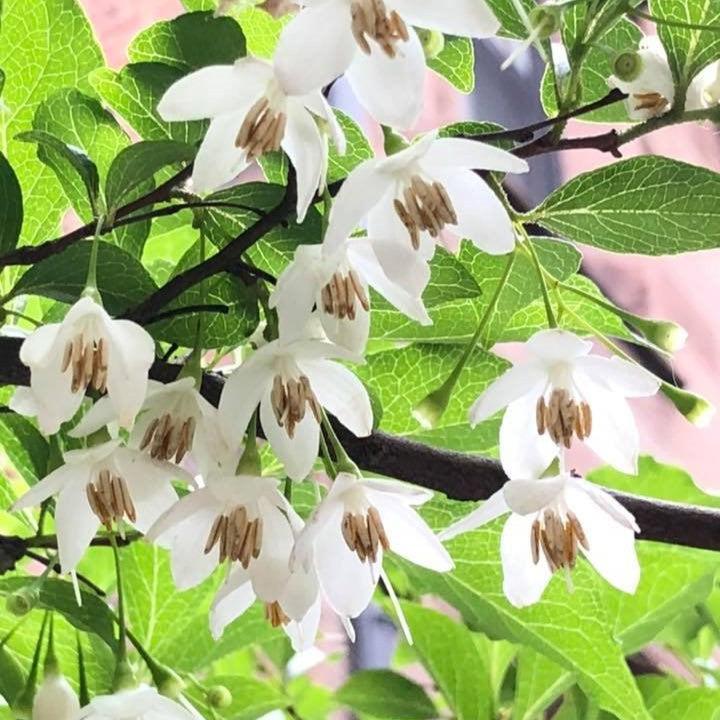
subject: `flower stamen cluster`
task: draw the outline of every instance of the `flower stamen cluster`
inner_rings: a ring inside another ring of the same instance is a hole
[[[235,147],[246,151],[248,161],[254,160],[268,152],[279,151],[284,138],[287,125],[287,113],[274,110],[268,97],[263,95],[251,108],[245,118],[235,141]]]
[[[335,272],[329,282],[322,288],[321,295],[323,310],[329,315],[341,319],[355,320],[357,313],[356,300],[365,312],[370,312],[370,302],[366,291],[358,275],[353,269],[349,269],[345,275],[340,271]]]
[[[126,481],[120,476],[112,473],[106,469],[99,471],[96,481],[87,483],[86,490],[86,496],[91,509],[96,516],[109,532],[111,531],[113,523],[119,524],[126,516],[132,524],[137,520],[137,513]]]
[[[140,450],[145,450],[149,448],[149,453],[153,459],[171,461],[174,457],[175,462],[180,463],[193,446],[197,423],[195,417],[180,418],[173,416],[169,411],[159,417],[155,417],[148,426],[140,444]]]
[[[531,547],[533,562],[536,566],[539,562],[541,549],[553,573],[562,567],[568,570],[574,569],[577,559],[579,545],[589,552],[590,548],[587,538],[580,522],[575,514],[568,510],[563,513],[549,507],[534,522],[531,529]]]
[[[61,373],[66,373],[72,366],[71,381],[71,389],[73,393],[85,392],[89,386],[101,393],[106,392],[108,365],[108,347],[103,337],[87,339],[81,332],[66,344],[61,365]]]
[[[301,375],[296,379],[292,378],[284,379],[282,375],[276,375],[274,379],[271,394],[271,404],[278,426],[285,428],[289,438],[294,439],[296,426],[304,420],[307,407],[310,407],[312,413],[318,424],[322,422],[322,408],[311,386],[309,378],[305,375]]]
[[[342,535],[349,549],[357,555],[363,563],[368,559],[373,563],[377,561],[379,548],[386,552],[391,549],[380,514],[375,507],[370,506],[365,513],[357,514],[350,512],[344,513],[342,521]]]
[[[360,49],[367,55],[372,54],[372,49],[367,40],[366,36],[377,42],[385,54],[390,58],[395,58],[397,53],[395,46],[399,41],[408,42],[410,38],[407,25],[397,11],[388,12],[387,8],[383,0],[354,0],[351,6],[352,28],[352,33]]]
[[[584,401],[576,401],[565,388],[554,388],[547,403],[544,395],[539,397],[536,407],[536,422],[538,434],[542,435],[547,432],[554,443],[564,445],[568,450],[571,446],[573,435],[577,436],[578,440],[583,441],[590,436],[592,429],[592,411],[590,405]]]
[[[264,524],[261,515],[250,521],[246,506],[238,506],[229,513],[218,515],[211,528],[204,549],[204,554],[208,555],[219,544],[219,560],[221,564],[227,560],[240,562],[244,569],[248,568],[252,559],[257,559],[260,555],[262,548],[263,532]]]

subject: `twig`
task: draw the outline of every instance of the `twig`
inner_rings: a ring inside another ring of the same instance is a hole
[[[201,312],[212,313],[228,314],[230,310],[229,306],[222,304],[201,304],[199,305],[192,305],[175,308],[165,311],[145,320],[145,324],[147,325],[174,318],[180,316]]]

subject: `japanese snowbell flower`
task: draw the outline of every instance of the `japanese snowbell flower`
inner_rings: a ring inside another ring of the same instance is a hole
[[[154,341],[142,327],[128,320],[114,319],[92,298],[84,296],[72,306],[62,322],[41,326],[22,343],[19,359],[31,370],[31,390],[19,389],[10,405],[18,413],[36,415],[42,432],[48,435],[56,433],[62,423],[72,418],[80,407],[88,387],[107,394],[122,427],[130,427],[145,397],[149,370],[154,358]]]
[[[77,714],[78,720],[195,720],[198,716],[176,702],[159,694],[157,690],[146,685],[142,685],[133,689],[122,690],[111,695],[97,696]]]
[[[445,229],[456,235],[470,240],[480,249],[491,254],[506,254],[515,247],[515,236],[510,217],[498,197],[472,169],[522,173],[528,170],[528,163],[505,151],[477,141],[459,138],[439,138],[434,131],[402,151],[388,157],[365,161],[352,172],[343,184],[334,201],[325,243],[329,251],[339,248],[363,220],[367,220],[368,236],[376,238],[393,239],[420,251],[425,259],[431,259],[435,246],[435,241]]]
[[[228,474],[209,475],[207,485],[188,494],[170,508],[147,533],[147,539],[170,549],[173,579],[177,587],[182,590],[195,586],[208,578],[218,565],[228,560],[239,562],[242,568],[265,578],[275,566],[276,544],[281,543],[288,534],[290,506],[278,489],[278,482],[275,478]]]
[[[422,45],[413,25],[454,35],[473,37],[488,37],[497,33],[499,23],[484,0],[325,0],[304,0],[304,7],[283,31],[274,57],[279,76],[294,93],[303,94],[328,84],[341,75],[345,75],[358,99],[379,123],[403,129],[410,128],[419,117],[422,106],[426,61]]]
[[[608,358],[590,354],[592,344],[565,330],[552,329],[538,332],[526,343],[532,359],[512,367],[490,385],[470,409],[470,420],[473,426],[487,419],[506,406],[500,432],[500,456],[504,469],[510,477],[540,477],[561,451],[561,447],[570,448],[573,437],[584,442],[605,461],[623,472],[636,474],[639,448],[638,432],[626,398],[653,396],[659,388],[659,380],[642,368],[618,357]]]
[[[298,189],[297,208],[298,221],[302,222],[309,206],[318,191],[324,187],[328,150],[327,142],[318,126],[318,119],[326,124],[341,155],[345,153],[345,138],[332,110],[316,85],[300,94],[289,89],[273,64],[253,57],[245,57],[230,65],[209,66],[193,72],[174,83],[163,96],[158,105],[158,113],[167,121],[184,121],[211,118],[210,126],[195,160],[192,179],[194,192],[202,193],[214,190],[231,181],[263,153],[283,149],[296,169]]]
[[[531,605],[540,599],[554,572],[563,569],[571,588],[570,572],[575,566],[578,553],[584,554],[597,571],[611,584],[620,590],[631,594],[635,592],[640,578],[640,569],[635,549],[635,533],[640,532],[633,516],[608,493],[577,475],[566,473],[558,476],[537,480],[510,480],[480,507],[442,532],[439,537],[446,540],[484,525],[501,516],[510,513],[503,527],[500,547],[504,578],[504,592],[509,601],[517,607]]]
[[[615,74],[608,78],[608,85],[612,88],[618,88],[629,96],[625,101],[626,109],[631,120],[641,121],[664,114],[672,108],[675,95],[675,88],[672,74],[665,51],[658,37],[648,36],[641,41],[639,51],[622,53],[615,61]]]
[[[34,697],[32,711],[32,720],[77,720],[80,709],[80,704],[77,695],[65,677],[61,674],[56,672],[46,674]]]
[[[431,499],[432,493],[403,483],[373,479],[359,479],[350,473],[339,473],[328,494],[315,510],[297,541],[291,567],[315,568],[322,589],[331,607],[342,617],[355,618],[368,606],[382,570],[383,554],[390,550],[420,566],[440,572],[453,570],[453,561],[436,536],[413,508]]]
[[[53,495],[57,495],[55,518],[60,565],[64,573],[73,571],[102,524],[109,530],[113,524],[128,522],[141,532],[146,532],[156,520],[178,500],[171,483],[172,479],[191,480],[189,475],[174,465],[153,460],[144,453],[121,446],[120,441],[113,440],[90,448],[67,451],[64,455],[65,464],[56,469],[35,485],[13,505],[13,509],[18,510],[37,505]]]
[[[301,567],[290,570],[290,558],[297,536],[305,524],[294,510],[288,505],[286,522],[277,521],[270,537],[271,541],[264,544],[257,564],[252,564],[246,569],[239,565],[234,567],[215,598],[210,615],[211,630],[214,637],[219,638],[230,623],[242,614],[258,599],[264,604],[266,619],[275,627],[282,627],[290,638],[296,653],[313,647],[319,625],[321,606],[319,585],[313,568],[305,569]]]
[[[220,426],[229,444],[238,442],[245,432],[258,405],[260,409],[260,421],[267,439],[292,479],[301,480],[309,474],[317,457],[323,408],[337,417],[340,422],[359,438],[371,434],[373,418],[369,397],[363,383],[350,371],[332,359],[344,359],[358,362],[362,359],[335,344],[314,340],[275,340],[259,349],[230,376],[225,385],[219,404]]]
[[[706,109],[714,107],[720,104],[720,61],[716,61],[707,66],[699,73],[694,77],[687,92],[686,103],[685,110],[691,110]]]
[[[146,451],[153,459],[181,462],[188,452],[194,452],[201,462],[214,454],[214,438],[218,431],[216,417],[217,411],[197,390],[194,378],[186,377],[167,384],[150,380],[146,397],[130,436],[130,445]],[[87,412],[79,423],[69,434],[74,437],[84,437],[117,420],[113,406],[108,399],[102,398]]]
[[[303,245],[298,247],[293,261],[278,279],[277,285],[270,300],[270,306],[278,310],[281,337],[287,338],[302,334],[315,305],[325,334],[332,341],[360,355],[365,349],[370,329],[370,302],[368,286],[372,286],[400,311],[423,324],[431,322],[421,298],[430,276],[429,265],[411,248],[391,240],[375,240],[365,237],[349,238],[334,251],[328,252],[324,245]]]

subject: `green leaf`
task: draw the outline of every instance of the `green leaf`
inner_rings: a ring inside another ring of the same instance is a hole
[[[657,156],[642,156],[579,175],[551,194],[531,215],[541,225],[567,239],[617,252],[657,255],[674,254],[718,247],[720,242],[720,175],[704,168]]]
[[[24,688],[26,678],[23,668],[13,653],[4,647],[0,647],[0,694],[10,706]]]
[[[5,0],[0,38],[0,65],[8,78],[3,91],[3,101],[10,111],[5,129],[8,140],[7,154],[23,190],[25,219],[22,236],[22,244],[34,244],[54,234],[67,205],[62,189],[51,171],[38,162],[35,148],[14,139],[17,134],[30,129],[37,105],[59,87],[83,85],[88,74],[103,64],[102,54],[94,38],[89,24],[76,0],[46,0],[36,3],[28,3],[24,0]]]
[[[178,68],[158,63],[138,63],[125,66],[121,71],[117,72],[104,68],[93,73],[90,78],[93,87],[100,97],[124,118],[138,133],[145,140],[163,140],[170,139],[189,144],[194,144],[201,141],[208,123],[198,121],[190,122],[167,122],[162,120],[156,110],[159,101],[166,90],[176,81],[186,74]]]
[[[327,182],[330,184],[345,178],[349,173],[364,161],[373,158],[374,154],[369,142],[362,129],[351,117],[339,110],[334,109],[337,119],[345,134],[347,147],[345,155],[340,155],[332,142],[330,142],[330,150],[328,164],[328,175]]]
[[[514,38],[525,39],[528,35],[528,30],[517,11],[515,4],[515,0],[487,0],[487,3],[493,11],[496,17],[502,25],[500,34]],[[536,3],[532,0],[519,0],[523,6],[527,15]]]
[[[49,451],[48,443],[32,422],[23,416],[13,413],[1,413],[0,418],[0,445],[15,469],[27,485],[34,485],[47,474],[47,466]]]
[[[513,716],[514,720],[536,720],[550,704],[574,682],[573,675],[548,658],[529,647],[521,647],[518,658]]]
[[[3,220],[0,226],[0,253],[7,253],[16,247],[21,231],[23,223],[23,203],[22,192],[15,172],[5,156],[0,151],[0,208]]]
[[[72,245],[61,253],[36,263],[20,278],[10,293],[10,297],[21,295],[38,295],[71,304],[78,300],[85,287],[92,241],[82,241]],[[123,250],[109,243],[101,241],[99,247],[97,274],[97,283],[106,309],[112,315],[118,315],[143,299],[157,289],[147,271],[136,258]]]
[[[30,143],[36,143],[38,147],[38,158],[56,173],[60,181],[74,186],[76,178],[72,171],[80,178],[91,206],[97,207],[99,188],[99,175],[97,167],[82,149],[65,143],[50,133],[39,130],[34,130],[18,134],[16,139]]]
[[[286,24],[292,20],[293,14],[287,14],[279,18],[274,18],[271,14],[260,8],[247,7],[236,14],[246,38],[248,53],[257,57],[272,59],[282,31]]]
[[[129,197],[141,184],[152,179],[155,174],[167,166],[191,161],[195,155],[195,149],[185,143],[168,140],[144,141],[131,145],[120,152],[114,160],[108,172],[105,189],[107,206],[111,212],[127,201]]]
[[[403,609],[413,637],[413,646],[426,668],[437,684],[458,720],[490,720],[494,714],[489,670],[468,629],[439,612],[410,603],[403,603]]]
[[[392,671],[379,669],[355,672],[336,693],[335,697],[338,702],[349,707],[358,712],[370,714],[375,718],[393,720],[430,720],[437,717],[438,713],[434,705],[421,686],[401,675]]]
[[[659,35],[667,52],[674,78],[680,86],[686,87],[697,72],[710,63],[720,57],[720,36],[717,31],[717,27],[720,23],[720,0],[705,0],[694,2],[683,0],[650,0],[650,12],[659,19],[691,24],[716,26],[712,29],[704,30],[675,27],[659,23],[657,27]]]
[[[475,62],[474,50],[471,39],[459,37],[447,37],[442,51],[434,58],[428,61],[427,66],[449,81],[455,88],[464,93],[471,93],[475,86],[474,60]]]
[[[664,697],[650,707],[650,710],[653,720],[716,720],[720,714],[720,691],[713,688],[688,687],[679,689],[671,694]]]
[[[242,30],[232,18],[215,18],[212,12],[196,12],[182,15],[171,20],[159,22],[142,31],[132,42],[128,50],[128,57],[132,63],[149,62],[158,62],[177,67],[186,73],[211,65],[231,64],[246,54],[245,40]]]

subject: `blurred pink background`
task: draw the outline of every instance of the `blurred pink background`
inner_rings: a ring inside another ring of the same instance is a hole
[[[634,313],[675,320],[689,331],[687,347],[678,353],[673,367],[689,388],[703,395],[716,405],[720,401],[720,335],[717,329],[716,303],[720,302],[720,251],[699,253],[673,258],[650,258],[614,255],[584,247],[588,270],[616,300]],[[661,397],[637,401],[634,406],[641,428],[643,449],[663,461],[681,465],[691,473],[697,483],[710,492],[720,492],[720,479],[714,471],[718,424],[717,418],[705,429],[699,430],[688,423]],[[137,32],[154,21],[175,15],[182,10],[179,0],[81,0],[99,37],[109,64],[115,68],[124,64],[127,44]],[[714,128],[688,125],[664,130],[624,148],[625,157],[651,152],[720,170],[719,145]],[[458,119],[466,112],[466,99],[434,76],[428,77],[428,110],[418,129],[425,129]],[[612,161],[612,157],[593,151],[573,151],[560,157],[564,177],[569,177]],[[603,130],[600,126],[575,122],[570,130],[574,135],[591,134]],[[580,469],[592,468],[593,458],[583,456],[578,459]]]

